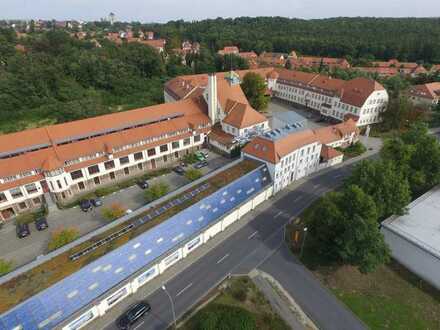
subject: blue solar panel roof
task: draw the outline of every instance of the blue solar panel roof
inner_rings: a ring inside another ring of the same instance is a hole
[[[119,248],[94,261],[77,272],[23,302],[0,316],[0,330],[11,330],[20,325],[26,330],[51,329],[106,292],[172,249],[177,247],[181,242],[190,238],[260,191],[271,182],[270,175],[265,165],[226,186],[167,220],[135,238]]]

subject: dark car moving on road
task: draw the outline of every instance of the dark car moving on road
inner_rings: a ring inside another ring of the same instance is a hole
[[[17,224],[16,227],[16,233],[18,238],[22,238],[26,237],[30,235],[30,232],[29,225],[25,223],[21,224]]]
[[[151,310],[151,306],[145,301],[141,301],[131,306],[124,314],[119,317],[116,323],[119,329],[126,330],[130,329],[130,327]]]
[[[40,231],[44,230],[48,228],[48,223],[46,219],[47,218],[42,217],[35,220],[35,226],[38,231]]]

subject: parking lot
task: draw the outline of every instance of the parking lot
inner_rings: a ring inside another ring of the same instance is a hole
[[[43,231],[37,231],[33,223],[29,224],[31,235],[22,239],[18,239],[16,235],[14,221],[5,224],[0,231],[0,259],[13,261],[16,268],[31,261],[47,252],[47,245],[49,241],[51,233],[62,228],[74,227],[83,235],[88,233],[108,223],[108,221],[102,215],[102,209],[111,205],[116,202],[126,209],[133,210],[145,205],[144,190],[135,185],[102,198],[103,205],[86,213],[81,211],[78,206],[69,209],[59,210],[50,213],[47,217],[49,228]],[[185,176],[172,172],[149,180],[150,186],[156,182],[161,182],[165,183],[169,186],[170,192],[190,182]],[[230,162],[231,160],[212,152],[208,151],[208,166],[201,169],[202,174],[206,174]]]
[[[270,124],[273,128],[273,122],[272,118],[280,113],[290,112],[294,114],[298,121],[303,120],[307,122],[306,126],[311,129],[318,128],[329,124],[320,120],[320,116],[318,112],[307,109],[299,105],[288,104],[280,100],[272,99],[269,103],[266,115],[270,120]]]

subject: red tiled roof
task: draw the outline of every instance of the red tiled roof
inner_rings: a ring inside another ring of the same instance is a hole
[[[267,121],[266,117],[257,111],[253,109],[250,105],[231,101],[235,104],[230,105],[229,113],[227,115],[223,120],[223,122],[239,129],[244,128],[250,127]]]
[[[321,155],[320,155],[323,159],[327,161],[333,159],[337,157],[339,157],[344,154],[343,153],[331,147],[324,145],[322,145],[321,151]]]
[[[420,85],[416,85],[412,86],[409,90],[409,94],[415,96],[424,98],[432,100],[440,98],[440,82],[436,82],[432,83],[429,83]]]

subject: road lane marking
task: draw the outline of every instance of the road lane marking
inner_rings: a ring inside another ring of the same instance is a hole
[[[229,253],[227,254],[221,258],[216,262],[218,264],[225,260],[229,255]]]
[[[251,239],[258,234],[258,231],[255,231],[255,232],[251,234],[248,238],[249,239]]]
[[[294,201],[295,202],[297,202],[302,199],[302,196],[297,197]]]
[[[280,211],[273,217],[276,218],[283,214],[283,213],[284,212]]]
[[[321,185],[317,184],[313,186],[313,189],[315,189],[319,187]]]
[[[334,178],[339,178],[343,176],[342,174],[337,174],[339,175],[335,175]]]
[[[193,285],[193,283],[191,283],[189,284],[176,294],[176,298],[177,297],[179,296],[183,293]]]
[[[133,330],[137,330],[139,328],[143,325],[145,321],[143,321],[137,325]]]

